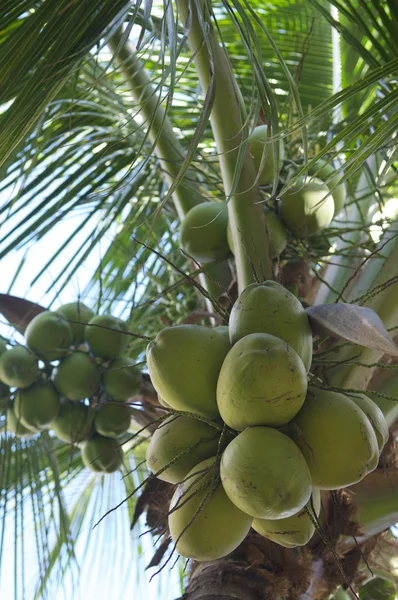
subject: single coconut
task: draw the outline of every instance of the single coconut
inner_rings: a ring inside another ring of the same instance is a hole
[[[94,312],[80,301],[65,304],[59,307],[56,312],[60,313],[68,322],[71,328],[73,336],[73,344],[78,345],[84,341],[84,330],[85,326],[94,316]]]
[[[85,327],[84,336],[86,342],[93,355],[105,359],[116,359],[125,351],[129,342],[129,338],[127,325],[121,320],[115,317],[108,315],[100,315],[92,318]]]
[[[346,183],[339,184],[340,179],[341,177],[334,167],[322,160],[318,160],[308,171],[308,174],[317,178],[325,182],[328,187],[332,192],[335,208],[334,215],[337,215],[341,211],[345,204],[347,194]]]
[[[167,403],[174,409],[194,413],[212,419],[219,417],[216,399],[216,393],[217,381],[221,366],[231,345],[224,335],[211,328],[194,325],[181,325],[173,327],[165,327],[147,347],[147,364],[152,383],[157,391]]]
[[[180,244],[183,250],[190,256],[202,263],[211,262],[217,259],[226,257],[229,253],[229,249],[227,235],[228,212],[226,203],[212,202],[204,202],[193,207],[186,215],[181,223],[180,232]]]
[[[348,398],[352,401],[364,412],[371,424],[375,433],[378,442],[379,454],[382,450],[389,438],[389,428],[383,413],[379,407],[369,398],[365,394],[356,393],[354,394],[349,394]]]
[[[82,447],[82,458],[84,465],[96,472],[107,473],[111,473],[118,470],[122,466],[123,460],[123,454],[119,444],[115,439],[106,437],[99,436],[85,442]]]
[[[121,402],[125,401],[139,393],[142,385],[142,375],[140,369],[135,365],[135,361],[128,357],[121,357],[111,363],[104,373],[102,380],[104,390],[110,399]]]
[[[10,387],[25,388],[30,386],[38,378],[40,373],[37,358],[29,349],[22,346],[17,346],[4,352],[0,357],[0,379]]]
[[[71,443],[76,444],[91,438],[94,434],[94,429],[93,424],[95,411],[88,407],[83,402],[75,402],[67,400],[62,400],[61,403],[59,413],[55,419],[51,423],[51,428],[59,439],[67,443]]]
[[[280,545],[288,548],[306,545],[312,537],[315,531],[315,526],[313,521],[319,516],[321,505],[321,497],[320,492],[317,488],[313,488],[311,499],[304,508],[293,516],[282,519],[268,520],[270,519],[254,519],[252,527],[255,531],[264,537]]]
[[[232,345],[250,333],[264,333],[273,335],[285,341],[295,350],[302,360],[308,372],[312,361],[312,350],[313,346],[311,326],[306,312],[299,300],[290,292],[276,281],[267,281],[262,284],[253,283],[246,287],[236,301],[231,311],[229,324],[230,338]]]
[[[55,312],[46,311],[37,315],[28,325],[25,331],[25,338],[27,346],[36,352],[43,360],[50,361],[56,360],[62,358],[67,352],[72,343],[73,339],[72,330],[69,324],[62,315]]]
[[[241,433],[229,443],[222,456],[220,469],[221,479],[225,492],[233,503],[244,512],[260,519],[280,519],[289,517],[295,514],[305,506],[311,496],[312,488],[311,475],[303,455],[297,445],[287,436],[275,429],[268,427],[250,427]]]
[[[158,478],[171,483],[180,483],[192,468],[200,462],[216,454],[220,438],[220,430],[194,418],[173,415],[160,424],[152,436],[146,454],[147,466]],[[166,467],[170,462],[170,466]]]
[[[274,260],[278,258],[286,248],[288,237],[288,233],[281,219],[270,209],[266,208],[265,211],[266,224],[268,229],[269,245],[269,251],[271,259]],[[228,239],[228,243],[232,253],[234,254],[234,246],[230,224],[228,223],[227,235]]]
[[[131,420],[131,408],[125,404],[104,404],[97,409],[95,414],[94,423],[95,430],[102,436],[116,438],[124,433],[129,429]]]
[[[324,489],[338,489],[358,482],[368,473],[376,468],[379,454],[377,439],[369,420],[360,408],[344,394],[316,388],[310,388],[304,405],[294,419],[293,439],[300,448],[310,469],[314,486]]]
[[[238,431],[254,425],[271,425],[277,427],[287,424],[297,413],[304,403],[307,390],[307,374],[303,363],[298,355],[287,343],[272,335],[259,333],[245,336],[234,345],[224,360],[217,382],[217,405],[223,421],[230,427]]]
[[[205,460],[194,467],[188,474],[185,482],[178,486],[171,500],[169,517],[168,521],[170,532],[178,553],[183,556],[198,561],[207,561],[219,559],[229,554],[239,546],[249,532],[252,522],[252,518],[237,508],[229,499],[219,481],[219,469],[214,457]]]
[[[261,167],[261,162],[264,156],[264,162],[259,177],[258,184],[263,185],[268,184],[273,182],[275,177],[275,155],[273,143],[270,142],[267,125],[261,125],[256,127],[248,138],[247,141],[250,153],[253,157],[257,171],[258,173]],[[283,141],[280,139],[277,143],[279,146],[279,159],[276,168],[277,173],[279,173],[284,157],[285,153]]]
[[[37,434],[37,430],[31,429],[24,426],[15,414],[13,406],[7,409],[6,423],[7,427],[7,431],[11,432],[19,438],[30,438]]]
[[[300,178],[291,188],[281,195],[279,203],[279,213],[284,222],[291,232],[298,238],[305,238],[314,234],[320,231],[329,225],[333,217],[335,207],[333,198],[327,185],[319,179]]]
[[[67,357],[63,359],[53,373],[53,380],[56,387],[61,395],[71,400],[77,401],[92,397],[99,390],[101,376],[100,371],[97,365],[88,354],[80,351],[75,351]]]
[[[28,388],[18,390],[15,399],[14,408],[16,416],[26,428],[42,429],[49,425],[51,421],[57,417],[60,409],[60,399],[56,389],[50,382],[42,380],[34,383]]]

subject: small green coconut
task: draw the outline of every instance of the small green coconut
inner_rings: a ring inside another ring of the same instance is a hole
[[[219,430],[195,418],[173,415],[161,423],[153,434],[146,453],[147,466],[158,478],[171,483],[180,483],[192,468],[200,462],[216,454],[220,437]],[[168,468],[161,472],[170,462],[174,461]]]
[[[124,433],[129,429],[131,420],[131,409],[128,405],[118,404],[106,404],[101,406],[96,410],[94,422],[95,429],[101,436],[116,438]]]
[[[228,497],[239,509],[256,518],[265,519],[280,519],[293,516],[305,506],[311,496],[312,490],[311,475],[303,455],[296,444],[288,437],[274,428],[266,427],[250,427],[243,431],[229,443],[222,456],[220,470],[222,484]]]
[[[136,361],[128,357],[121,357],[111,363],[109,367],[104,372],[102,380],[104,390],[110,399],[121,402],[128,400],[139,393],[142,385],[142,375],[140,369],[135,364]]]
[[[295,417],[292,437],[301,450],[306,460],[310,470],[314,486],[324,489],[338,489],[359,482],[368,473],[376,468],[379,454],[379,448],[376,435],[368,418],[360,408],[344,394],[316,388],[310,388],[303,407]]]
[[[254,519],[252,526],[255,531],[264,537],[284,547],[289,548],[306,545],[312,537],[315,531],[313,519],[319,516],[321,505],[321,499],[320,492],[317,488],[313,488],[311,499],[302,510],[290,517],[272,520],[266,519]],[[312,520],[308,513],[313,517]]]
[[[68,322],[71,328],[73,336],[73,344],[78,345],[84,341],[84,330],[85,326],[94,316],[94,312],[80,301],[74,302],[65,304],[59,307],[56,312],[60,313]]]
[[[308,174],[317,178],[325,182],[328,187],[332,192],[335,208],[334,215],[337,215],[341,211],[345,204],[347,193],[346,184],[344,183],[337,185],[341,177],[334,167],[322,160],[318,160],[308,171]]]
[[[369,420],[372,426],[376,436],[380,454],[389,437],[389,428],[383,413],[381,410],[370,398],[363,394],[356,393],[348,396],[350,400],[354,402],[365,414]]]
[[[11,432],[19,438],[30,438],[34,436],[39,431],[25,427],[17,417],[13,407],[8,407],[7,412],[6,421],[7,431]]]
[[[226,203],[212,202],[204,202],[193,207],[186,215],[181,224],[180,231],[180,245],[187,254],[202,263],[211,262],[217,259],[228,256],[229,252],[229,248],[227,236],[228,214]]]
[[[11,387],[24,388],[28,387],[38,378],[40,373],[37,358],[29,349],[22,346],[17,346],[5,351],[0,357],[0,379],[6,384]]]
[[[306,238],[320,231],[329,225],[333,217],[335,208],[334,201],[329,189],[326,184],[319,179],[300,178],[294,186],[281,195],[279,202],[279,213],[283,221],[290,231],[298,238]]]
[[[306,312],[299,300],[290,292],[276,281],[267,281],[262,284],[253,283],[246,287],[236,301],[231,311],[229,326],[230,338],[232,345],[245,336],[252,333],[264,333],[273,335],[285,341],[295,350],[302,360],[307,371],[311,368],[313,343],[311,326]]]
[[[42,429],[48,426],[52,420],[56,418],[60,409],[60,399],[56,389],[50,382],[42,380],[34,383],[28,388],[18,390],[15,399],[14,408],[16,416],[26,428]]]
[[[27,346],[33,350],[44,360],[51,361],[60,359],[66,354],[73,341],[73,336],[71,327],[64,317],[56,312],[44,311],[36,316],[28,325],[25,332],[25,338]]]
[[[260,185],[268,184],[273,182],[275,175],[274,171],[275,167],[275,155],[273,145],[269,140],[268,127],[267,125],[260,125],[255,128],[247,140],[250,152],[253,157],[257,171],[258,172],[261,166],[261,162],[264,153],[265,162],[264,163],[258,181]],[[277,172],[279,172],[283,162],[285,153],[283,141],[279,139],[279,160],[277,166]]]
[[[99,389],[101,376],[99,368],[89,355],[80,351],[75,351],[67,357],[63,359],[54,371],[53,378],[54,383],[61,395],[71,400],[77,401],[92,397]]]
[[[116,359],[125,351],[128,345],[130,338],[128,334],[128,327],[123,321],[115,317],[108,315],[100,315],[92,318],[85,327],[84,332],[84,337],[89,348],[93,355],[105,359]]]
[[[85,442],[82,447],[82,458],[84,465],[96,472],[105,473],[111,473],[119,470],[123,462],[123,454],[119,444],[115,439],[99,436]]]
[[[183,556],[198,561],[207,561],[219,559],[229,554],[239,546],[249,532],[252,522],[252,518],[237,508],[229,499],[219,481],[219,469],[212,457],[198,464],[189,472],[185,482],[177,487],[170,504],[169,523],[170,532],[178,553]]]
[[[67,443],[77,444],[83,441],[91,438],[94,434],[94,428],[93,424],[95,411],[88,407],[83,403],[63,399],[61,403],[59,412],[56,418],[51,422],[50,426],[53,430],[59,439]]]
[[[182,325],[163,329],[147,347],[147,363],[152,383],[160,396],[174,409],[191,412],[212,419],[219,418],[216,397],[217,381],[221,366],[227,353],[230,348],[230,344],[225,335],[207,327],[192,325]]]
[[[259,333],[247,335],[235,344],[225,358],[217,381],[217,405],[223,421],[230,427],[238,431],[254,425],[269,425],[277,427],[287,424],[297,413],[303,405],[307,390],[307,374],[303,363],[298,355],[286,342],[272,335]]]

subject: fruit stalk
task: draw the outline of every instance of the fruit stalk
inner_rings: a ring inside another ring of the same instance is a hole
[[[201,9],[198,15],[198,4],[187,0],[178,0],[177,4],[183,26],[189,25],[188,42],[194,56],[194,61],[203,92],[212,99],[210,119],[219,159],[225,194],[228,201],[228,211],[235,255],[238,284],[240,292],[251,283],[273,278],[268,239],[260,190],[255,183],[257,175],[253,159],[244,145],[245,137],[245,125],[240,104],[241,95],[230,68],[226,54],[218,43],[210,22],[210,16],[204,3],[200,3]]]

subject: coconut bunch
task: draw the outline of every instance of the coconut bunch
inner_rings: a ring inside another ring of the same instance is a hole
[[[131,420],[131,411],[127,401],[140,391],[143,376],[132,358],[123,355],[129,342],[128,329],[123,321],[110,315],[94,315],[93,311],[79,301],[60,306],[56,311],[45,311],[37,315],[28,325],[25,332],[25,346],[20,345],[9,348],[5,343],[0,349],[0,397],[7,400],[7,428],[18,437],[31,437],[44,429],[51,429],[59,439],[66,443],[80,445],[84,464],[95,471],[109,473],[120,468],[122,461],[119,437],[129,429]]]
[[[335,490],[358,482],[377,466],[380,453],[388,437],[388,426],[380,409],[365,395],[347,395],[328,390],[310,374],[313,347],[311,326],[306,312],[296,297],[277,282],[268,281],[263,284],[250,284],[238,298],[231,311],[229,326],[212,328],[190,325],[164,328],[147,348],[147,362],[150,375],[166,414],[152,438],[147,451],[147,465],[156,477],[178,485],[170,504],[169,525],[171,534],[180,555],[200,561],[220,558],[228,554],[242,542],[251,527],[261,535],[285,547],[302,546],[309,542],[317,526],[321,508],[320,490]]]

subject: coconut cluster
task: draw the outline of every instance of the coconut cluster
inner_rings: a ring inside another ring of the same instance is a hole
[[[119,319],[110,315],[94,315],[93,311],[79,301],[60,306],[56,311],[45,311],[37,315],[28,325],[25,332],[25,345],[10,346],[4,343],[0,347],[0,401],[7,411],[7,429],[18,437],[32,437],[43,429],[51,429],[59,439],[66,443],[80,445],[84,464],[95,471],[109,473],[120,468],[122,461],[119,437],[129,429],[131,421],[131,409],[126,402],[140,391],[142,380],[141,372],[130,357],[124,356],[129,340],[127,325]]]
[[[242,542],[251,527],[261,535],[285,547],[304,546],[313,536],[321,511],[320,491],[338,489],[358,482],[377,466],[380,453],[388,437],[388,426],[380,409],[365,395],[348,395],[331,391],[321,384],[309,384],[312,355],[312,332],[306,312],[296,297],[277,282],[268,281],[263,284],[250,284],[238,298],[231,311],[229,326],[210,328],[190,324],[164,328],[147,348],[147,363],[152,382],[165,409],[166,416],[153,435],[147,451],[147,466],[159,478],[178,485],[170,504],[169,525],[171,534],[180,555],[200,561],[220,558],[228,554]]]

